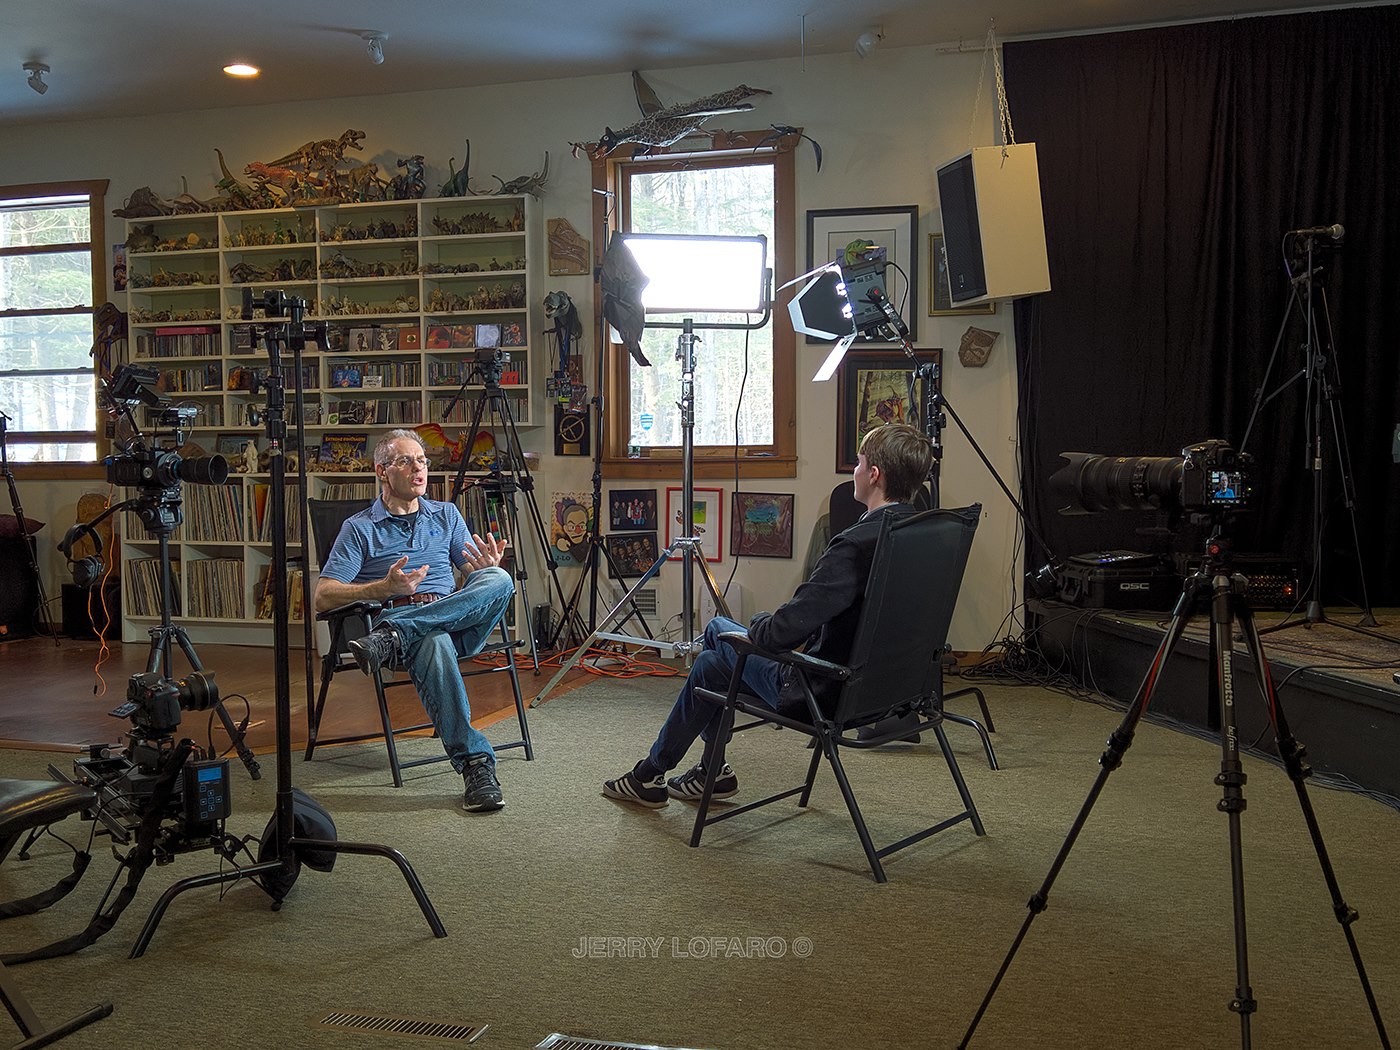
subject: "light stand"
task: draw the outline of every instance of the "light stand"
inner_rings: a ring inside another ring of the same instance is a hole
[[[605,546],[602,535],[602,464],[606,422],[605,413],[603,349],[608,343],[608,321],[599,310],[598,315],[598,332],[594,371],[594,394],[590,400],[593,468],[591,479],[592,515],[592,531],[586,563],[555,630],[548,640],[548,648],[558,647],[561,637],[567,639],[571,629],[579,640],[597,627],[598,576],[602,561],[606,561],[617,578],[622,578],[620,567]],[[601,285],[603,268],[601,260],[606,257],[610,241],[609,234],[611,211],[605,204],[602,213],[602,228],[600,262],[594,269],[595,283]],[[638,604],[630,603],[630,614],[621,620],[623,624],[634,616],[648,639],[654,636]],[[557,317],[555,331],[561,347],[560,370],[555,374],[562,380],[565,376],[563,349],[567,344],[563,318]],[[585,631],[578,610],[586,582],[588,588],[589,612]]]
[[[289,615],[286,580],[287,567],[285,450],[286,438],[284,382],[279,347],[290,347],[297,376],[301,375],[301,351],[308,337],[304,323],[305,300],[270,291],[264,295],[269,316],[287,316],[286,322],[265,327],[264,334],[269,357],[266,422],[271,454],[268,509],[272,538],[272,576],[277,757],[276,844],[272,859],[232,870],[212,872],[182,880],[169,887],[156,903],[131,952],[132,959],[143,954],[166,909],[176,896],[190,889],[273,875],[290,885],[300,869],[296,850],[382,856],[397,864],[435,937],[447,937],[446,931],[412,867],[400,852],[385,845],[328,840],[299,836],[295,833],[291,772],[291,729],[289,659]],[[280,910],[282,900],[260,883],[274,900],[274,910]]]
[[[1392,643],[1397,639],[1365,628],[1378,626],[1370,604],[1357,524],[1355,490],[1340,396],[1335,349],[1329,330],[1327,343],[1323,342],[1315,313],[1315,301],[1321,296],[1326,314],[1325,291],[1315,285],[1314,278],[1321,268],[1313,258],[1320,239],[1339,245],[1344,231],[1340,225],[1324,228],[1294,231],[1285,235],[1284,269],[1289,278],[1288,301],[1265,373],[1258,390],[1240,450],[1245,451],[1260,409],[1301,379],[1305,385],[1305,425],[1307,432],[1304,468],[1312,474],[1310,529],[1310,568],[1304,620],[1275,624],[1261,631],[1261,635],[1301,625],[1307,627],[1323,623]],[[1325,484],[1324,467],[1327,460],[1323,421],[1324,411],[1329,421],[1344,503],[1350,523],[1362,597],[1362,616],[1357,626],[1328,619],[1322,601]],[[1295,308],[1301,313],[1304,324],[1303,367],[1266,394],[1272,372]],[[1289,245],[1301,248],[1303,271],[1295,275],[1287,257]]]
[[[694,572],[698,568],[721,616],[730,616],[723,592],[705,560],[699,537],[693,536],[694,474],[694,431],[695,409],[694,389],[696,329],[752,331],[766,327],[771,317],[771,270],[765,269],[763,253],[758,258],[762,279],[759,294],[760,318],[755,322],[697,324],[689,315],[679,323],[650,323],[649,327],[680,329],[675,353],[681,369],[681,398],[679,403],[682,434],[682,519],[680,530],[687,534],[675,538],[619,601],[605,613],[601,621],[530,703],[537,707],[574,666],[586,656],[594,640],[600,639],[670,652],[687,660],[703,646],[703,639],[697,640],[694,631]],[[606,628],[619,621],[618,613],[633,603],[635,594],[655,577],[667,560],[679,553],[682,560],[682,638],[671,643],[648,636],[644,638],[609,632]],[[651,247],[660,248],[665,240],[684,246],[690,241],[712,243],[718,238],[689,238],[679,235],[664,235],[650,242]],[[650,311],[676,313],[676,300],[646,306]],[[699,305],[714,312],[742,312],[713,305]],[[758,241],[766,252],[766,241],[759,237],[733,240]],[[648,244],[647,235],[632,235],[635,242]],[[678,295],[674,283],[662,295]]]

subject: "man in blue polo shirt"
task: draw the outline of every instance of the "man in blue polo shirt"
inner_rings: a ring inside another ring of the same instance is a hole
[[[380,499],[345,522],[320,573],[313,601],[318,612],[359,600],[380,601],[384,606],[371,633],[349,644],[361,669],[367,676],[398,657],[408,670],[454,768],[465,777],[464,809],[473,812],[501,809],[504,800],[495,771],[495,754],[485,736],[471,725],[469,699],[457,662],[479,652],[513,597],[514,587],[510,574],[500,567],[508,542],[469,533],[456,505],[426,499],[428,462],[422,442],[413,430],[393,429],[374,448],[374,470],[382,485]],[[455,588],[453,565],[468,575],[460,591]]]

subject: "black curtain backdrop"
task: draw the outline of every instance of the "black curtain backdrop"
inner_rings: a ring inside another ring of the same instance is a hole
[[[1283,325],[1290,292],[1281,248],[1285,231],[1341,222],[1347,232],[1341,249],[1316,255],[1319,310],[1324,296],[1335,341],[1336,398],[1323,410],[1322,597],[1330,604],[1361,604],[1358,549],[1372,605],[1400,605],[1400,467],[1392,461],[1392,439],[1400,414],[1400,179],[1400,6],[1228,21],[1004,45],[1006,85],[1017,141],[1037,143],[1052,292],[1016,302],[1025,497],[1036,527],[1057,557],[1109,549],[1151,550],[1158,518],[1144,512],[1062,517],[1045,483],[1067,450],[1119,455],[1174,455],[1185,445],[1214,436],[1240,448],[1258,394],[1284,388],[1261,408],[1245,449],[1256,457],[1257,512],[1234,527],[1238,550],[1279,551],[1299,560],[1305,589],[1311,568],[1313,474],[1307,468],[1307,383],[1288,379],[1306,371],[1303,321],[1297,311]],[[1333,417],[1350,453],[1359,544],[1347,515]],[[1283,334],[1271,374],[1265,375],[1281,326]],[[1044,552],[1031,548],[1027,564],[1042,564]]]

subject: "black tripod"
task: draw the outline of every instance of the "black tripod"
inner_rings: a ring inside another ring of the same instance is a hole
[[[1209,601],[1211,677],[1208,684],[1211,710],[1218,710],[1222,750],[1221,769],[1214,782],[1223,788],[1218,807],[1228,819],[1237,985],[1228,1007],[1240,1017],[1242,1050],[1250,1048],[1250,1020],[1257,1007],[1249,981],[1244,900],[1244,882],[1240,817],[1247,804],[1242,790],[1247,778],[1241,765],[1236,725],[1233,636],[1236,622],[1248,648],[1284,768],[1293,786],[1332,901],[1333,911],[1345,937],[1382,1046],[1389,1049],[1389,1040],[1351,927],[1359,915],[1343,900],[1304,782],[1311,772],[1304,760],[1306,751],[1290,732],[1246,597],[1247,580],[1232,570],[1223,512],[1218,515],[1200,567],[1186,582],[1164,638],[1137,693],[1103,753],[1097,777],[1043,883],[1028,902],[1028,914],[959,1046],[967,1047],[1035,917],[1047,907],[1049,893],[1110,774],[1119,767],[1157,687],[1166,662],[1202,602]]]
[[[158,674],[164,678],[174,678],[172,641],[178,645],[193,670],[202,673],[204,668],[185,629],[172,621],[174,595],[169,546],[170,535],[183,521],[181,490],[178,485],[148,492],[109,507],[85,526],[89,532],[104,519],[123,509],[133,510],[149,533],[155,535],[159,543],[160,624],[149,629],[150,641],[146,671]],[[222,702],[214,704],[214,710],[240,759],[254,780],[261,779],[260,764],[246,742],[247,725],[237,725]]]
[[[57,646],[58,638],[49,616],[48,600],[21,504],[14,476],[8,461],[7,434],[10,417],[0,411],[0,470],[7,483],[11,505],[18,527],[17,535],[23,547],[26,560],[35,582],[38,605],[36,626],[42,625],[42,633],[53,637]]]
[[[534,478],[530,474],[508,399],[500,385],[503,363],[501,355],[494,350],[479,352],[478,361],[444,411],[443,418],[447,422],[469,383],[476,377],[485,385],[475,404],[467,436],[469,442],[485,419],[494,439],[498,431],[503,435],[504,445],[496,444],[493,465],[483,483],[499,491],[508,523],[508,534],[516,549],[510,560],[510,567],[527,614],[532,612],[528,589],[528,572],[520,545],[522,535],[516,503],[516,493],[523,493],[532,527],[543,553],[545,565],[556,595],[562,603],[565,597],[557,575],[557,565],[548,542],[549,538],[534,495]],[[466,473],[469,462],[469,448],[464,447],[449,499],[454,505],[466,487]],[[534,672],[538,676],[540,669],[537,637],[532,629],[528,632]],[[487,531],[482,522],[468,522],[469,531]],[[491,355],[488,360],[479,356],[486,353]]]
[[[272,540],[272,574],[277,753],[277,786],[275,846],[270,859],[236,869],[211,872],[179,881],[168,888],[155,905],[132,950],[131,958],[142,955],[165,911],[176,896],[191,889],[255,878],[274,899],[274,911],[281,908],[282,895],[268,887],[275,880],[289,887],[300,870],[299,850],[382,856],[397,864],[435,937],[447,937],[447,933],[412,867],[400,852],[388,846],[311,838],[295,834],[291,770],[291,746],[289,613],[286,574],[287,569],[285,448],[287,435],[281,349],[291,349],[296,375],[301,375],[301,351],[308,336],[304,323],[305,301],[269,291],[264,295],[266,313],[271,317],[288,316],[288,321],[267,327],[264,332],[270,363],[266,384],[267,392],[266,430],[271,448],[269,512]]]
[[[1355,489],[1340,395],[1340,379],[1329,324],[1327,342],[1323,342],[1315,305],[1320,302],[1324,322],[1328,321],[1325,292],[1313,280],[1322,267],[1314,262],[1319,237],[1340,244],[1341,226],[1292,232],[1285,236],[1285,272],[1289,279],[1289,299],[1239,450],[1245,450],[1260,409],[1298,381],[1305,383],[1305,428],[1307,435],[1303,468],[1311,473],[1310,569],[1304,620],[1277,624],[1260,632],[1266,634],[1301,624],[1307,626],[1324,623],[1389,642],[1396,639],[1365,628],[1378,626],[1370,604],[1357,524]],[[1325,525],[1326,465],[1334,458],[1352,534],[1362,601],[1362,616],[1357,626],[1327,619],[1321,598],[1323,578],[1323,545]],[[1277,357],[1296,308],[1305,324],[1302,345],[1304,365],[1271,392],[1266,393]],[[1327,453],[1325,429],[1330,429],[1334,453],[1330,458]],[[1292,267],[1298,260],[1304,264],[1301,272],[1295,274]],[[1290,263],[1288,248],[1296,249],[1297,257]]]

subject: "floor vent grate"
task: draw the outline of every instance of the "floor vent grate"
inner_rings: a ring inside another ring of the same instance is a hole
[[[419,1019],[359,1014],[344,1012],[334,1012],[324,1016],[318,1022],[320,1026],[340,1028],[358,1031],[393,1034],[425,1038],[449,1040],[468,1043],[473,1042],[487,1030],[487,1025],[476,1025],[436,1022]]]
[[[686,1050],[686,1048],[664,1047],[654,1044],[625,1043],[568,1036],[557,1033],[553,1033],[537,1045],[535,1050]]]

